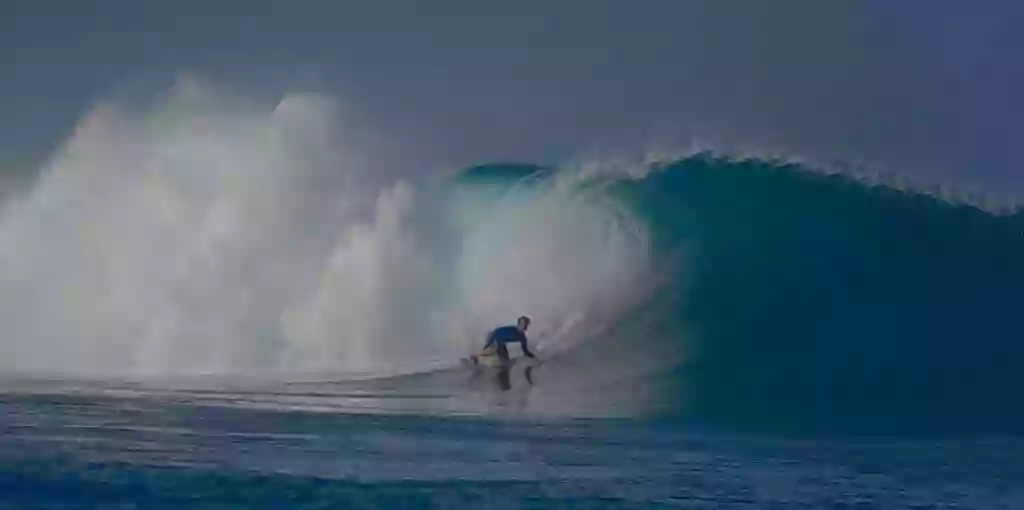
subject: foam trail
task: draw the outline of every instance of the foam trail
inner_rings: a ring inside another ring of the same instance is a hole
[[[371,186],[366,154],[361,154],[329,98],[293,93],[271,108],[224,108],[207,90],[187,83],[150,111],[138,116],[104,105],[89,115],[28,192],[16,198],[0,221],[0,316],[6,331],[0,346],[0,371],[44,375],[116,378],[186,377],[209,374],[290,379],[311,374],[377,374],[447,363],[476,346],[486,329],[525,313],[534,316],[541,342],[554,349],[582,336],[580,324],[628,301],[633,283],[646,268],[645,233],[624,213],[581,192],[540,186],[491,203],[469,190],[459,199],[412,182],[397,181],[381,188]]]

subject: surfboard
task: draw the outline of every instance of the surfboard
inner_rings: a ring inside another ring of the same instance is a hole
[[[503,363],[499,357],[495,354],[485,354],[481,355],[476,355],[460,358],[461,363],[465,366],[471,368],[477,368],[508,369],[521,362],[533,366],[537,364],[536,360],[521,356],[512,358],[507,362]]]
[[[535,361],[524,356],[513,357],[507,362],[503,362],[496,352],[493,348],[489,348],[478,354],[465,357],[460,359],[463,365],[473,368],[509,368],[521,361],[533,363]]]
[[[486,354],[469,356],[462,359],[463,364],[473,367],[499,368],[512,366],[517,360],[513,359],[506,363],[503,363],[501,359],[495,354]]]
[[[463,364],[470,367],[483,368],[510,368],[522,357],[515,357],[506,362],[502,362],[501,358],[497,354],[496,350],[492,348],[488,348],[480,353],[461,358]]]

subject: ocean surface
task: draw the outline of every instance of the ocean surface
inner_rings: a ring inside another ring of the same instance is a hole
[[[187,164],[152,165],[140,176],[115,175],[96,165],[60,163],[3,216],[0,316],[8,326],[0,351],[0,508],[728,508],[733,509],[1024,508],[1024,378],[1019,305],[1024,279],[1024,215],[1016,209],[972,202],[941,189],[921,190],[898,180],[780,160],[701,153],[626,165],[482,165],[444,178],[402,183],[381,194],[335,234],[323,225],[338,212],[315,171],[284,181],[270,170],[243,178],[189,174]],[[488,328],[514,321],[520,313],[532,316],[531,339],[544,362],[517,364],[508,372],[465,368],[457,360],[480,346]],[[103,177],[123,183],[117,193],[94,185]]]
[[[304,406],[284,404],[282,396],[127,392],[65,390],[5,394],[0,425],[0,502],[7,508],[703,508],[857,509],[864,508],[1020,508],[1024,498],[1024,444],[1015,436],[932,437],[823,435],[809,431],[787,435],[725,432],[672,419],[524,418],[450,414],[425,403],[407,413],[379,412],[389,405],[368,406],[368,400],[387,400],[388,392],[356,397],[303,396]],[[405,399],[431,399],[406,395]]]

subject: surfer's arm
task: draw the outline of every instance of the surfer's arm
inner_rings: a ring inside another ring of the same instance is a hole
[[[528,345],[528,341],[525,334],[521,336],[521,347],[524,355],[528,357],[536,359],[536,356],[529,350]]]

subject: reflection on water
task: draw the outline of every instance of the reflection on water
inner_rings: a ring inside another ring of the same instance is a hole
[[[513,366],[503,366],[494,369],[494,380],[499,388],[504,391],[510,391],[512,388],[512,370]],[[486,379],[487,369],[480,367],[475,367],[469,381],[476,383]],[[523,368],[524,387],[533,387],[532,372],[536,366],[530,365]]]
[[[516,416],[527,418],[634,417],[650,409],[650,395],[654,392],[641,381],[612,384],[594,383],[592,377],[556,361],[547,361],[543,364],[522,363],[503,368],[461,366],[432,372],[383,379],[352,381],[269,382],[232,380],[202,381],[195,379],[156,383],[65,380],[0,380],[0,393],[31,395],[65,395],[157,400],[179,404],[273,410],[295,410],[344,413]]]

